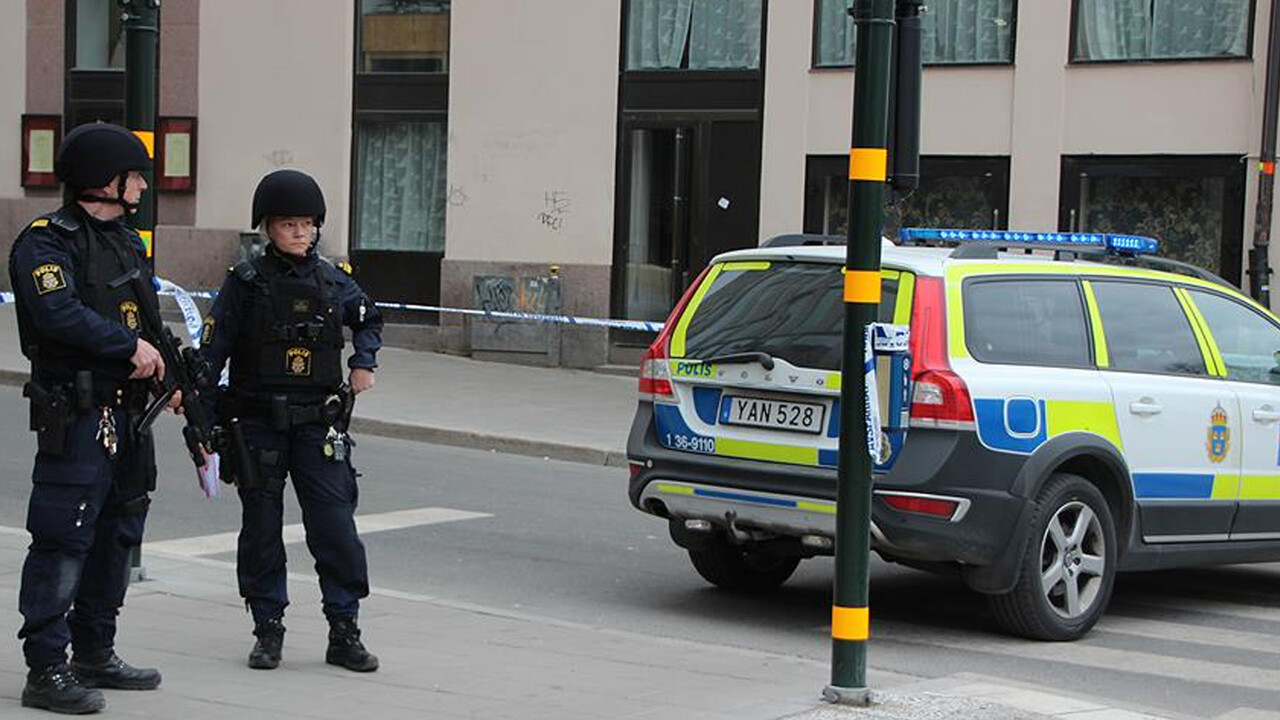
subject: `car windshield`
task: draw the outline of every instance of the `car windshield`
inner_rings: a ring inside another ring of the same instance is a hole
[[[772,262],[726,263],[697,307],[687,329],[686,349],[688,357],[700,359],[754,352],[763,353],[801,367],[830,370],[841,369],[844,313],[842,267],[836,263]],[[889,323],[895,305],[897,281],[884,280],[879,321]]]

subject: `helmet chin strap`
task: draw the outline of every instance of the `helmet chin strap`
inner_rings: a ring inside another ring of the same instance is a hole
[[[116,184],[117,196],[113,197],[94,195],[82,192],[77,194],[76,200],[82,202],[120,205],[124,210],[126,215],[135,214],[139,209],[141,203],[135,203],[125,200],[126,177],[128,173],[122,173],[118,178]]]

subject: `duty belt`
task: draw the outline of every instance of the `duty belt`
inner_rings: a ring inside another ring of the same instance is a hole
[[[230,416],[245,416],[268,419],[277,430],[284,430],[301,425],[318,424],[331,425],[337,420],[341,412],[341,406],[326,399],[320,399],[304,403],[290,403],[287,395],[269,395],[238,393],[230,396]]]

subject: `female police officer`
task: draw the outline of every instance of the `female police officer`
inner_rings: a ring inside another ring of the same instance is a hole
[[[132,419],[147,403],[152,378],[163,379],[164,361],[147,338],[159,329],[146,327],[143,303],[159,309],[140,238],[121,221],[135,209],[147,185],[140,172],[152,166],[145,146],[131,132],[114,125],[96,122],[72,129],[60,147],[54,172],[67,187],[72,201],[57,211],[35,219],[13,244],[9,267],[23,352],[32,362],[32,378],[25,388],[38,443],[27,523],[32,539],[23,569],[19,604],[24,620],[20,633],[29,673],[21,704],[66,713],[96,712],[106,704],[98,687],[146,690],[159,686],[160,673],[127,665],[113,650],[117,614],[125,596],[131,551],[141,542],[149,499],[157,475],[150,431],[135,431]],[[74,651],[70,667],[65,663],[68,642]]]
[[[378,309],[348,275],[317,255],[316,245],[326,209],[322,192],[312,177],[294,170],[279,170],[264,176],[253,197],[252,222],[271,240],[263,256],[236,266],[229,273],[204,328],[202,350],[215,378],[229,358],[230,383],[218,412],[223,421],[238,421],[252,472],[233,470],[246,459],[223,458],[223,468],[235,474],[243,509],[237,559],[239,590],[254,618],[256,642],[247,661],[251,668],[270,669],[279,666],[284,633],[283,614],[288,603],[285,550],[282,538],[283,489],[286,475],[292,479],[302,512],[308,547],[315,560],[330,630],[326,662],[357,671],[375,671],[379,661],[363,647],[356,623],[359,601],[368,594],[366,557],[353,520],[358,490],[348,453],[351,443],[345,432],[352,395],[372,387],[382,324]],[[354,353],[349,360],[349,388],[343,385],[341,358],[344,345],[343,324],[352,329]]]

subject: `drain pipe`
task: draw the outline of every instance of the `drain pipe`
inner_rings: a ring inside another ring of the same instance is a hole
[[[1252,296],[1266,308],[1271,308],[1269,283],[1271,271],[1268,258],[1271,231],[1275,174],[1278,104],[1280,100],[1280,0],[1272,0],[1270,11],[1270,24],[1268,40],[1266,86],[1264,101],[1262,144],[1259,159],[1258,191],[1253,246],[1249,254],[1249,271]]]

